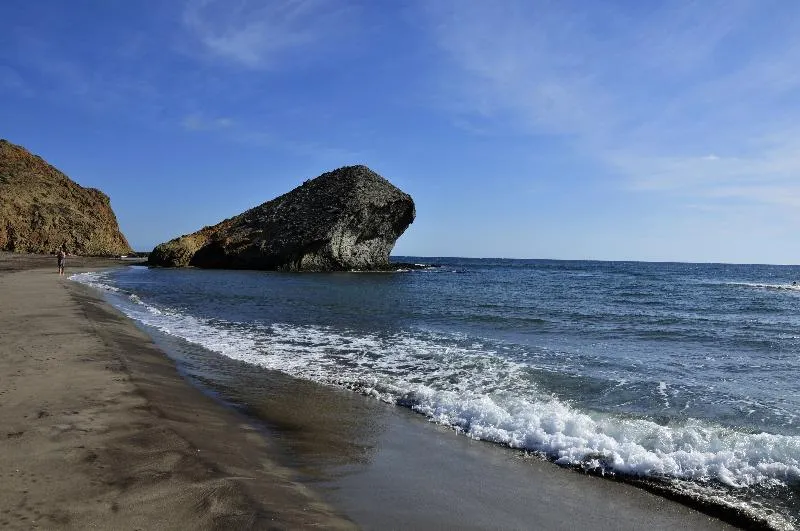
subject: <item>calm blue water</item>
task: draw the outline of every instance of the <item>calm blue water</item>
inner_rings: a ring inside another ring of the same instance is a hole
[[[527,260],[403,258],[407,261],[436,262],[441,268],[393,273],[292,274],[261,272],[150,269],[138,267],[77,275],[72,279],[106,290],[110,301],[140,323],[231,358],[309,380],[342,387],[416,411],[467,436],[539,453],[558,463],[608,474],[652,478],[769,520],[776,526],[793,527],[800,515],[800,289],[800,266],[777,266]]]

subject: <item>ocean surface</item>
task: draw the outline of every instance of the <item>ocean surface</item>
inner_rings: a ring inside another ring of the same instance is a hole
[[[413,411],[453,430],[453,437],[466,436],[537,454],[558,464],[612,477],[642,479],[707,502],[739,511],[742,516],[786,530],[800,525],[800,285],[800,266],[436,258],[399,257],[401,261],[438,264],[427,269],[381,273],[290,274],[269,272],[149,269],[141,266],[74,275],[70,278],[101,290],[112,304],[147,329],[249,366],[258,366],[294,377],[348,390]]]

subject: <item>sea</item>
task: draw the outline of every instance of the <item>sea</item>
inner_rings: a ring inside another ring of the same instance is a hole
[[[71,279],[100,290],[110,303],[154,335],[197,347],[206,357],[235,360],[242,369],[257,367],[402,408],[451,431],[453,437],[470,437],[616,481],[632,482],[683,499],[737,513],[745,524],[792,530],[800,524],[800,283],[800,266],[408,257],[395,257],[398,261],[421,264],[422,268],[388,272],[296,273],[153,268],[134,266],[72,275]],[[209,362],[201,373],[213,388],[215,363]],[[227,385],[238,385],[228,374]]]

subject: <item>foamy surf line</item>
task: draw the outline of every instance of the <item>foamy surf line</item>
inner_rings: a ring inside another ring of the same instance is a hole
[[[755,486],[775,487],[800,484],[800,437],[764,433],[750,434],[696,420],[665,427],[649,420],[609,416],[582,411],[551,396],[540,393],[524,378],[524,365],[504,359],[478,342],[468,346],[447,336],[407,332],[382,335],[357,333],[325,327],[231,322],[217,319],[202,319],[148,303],[113,286],[106,273],[82,273],[69,278],[108,293],[110,302],[131,318],[161,332],[189,341],[226,357],[325,384],[341,386],[389,403],[405,406],[470,437],[544,455],[560,465],[578,467],[595,472],[661,480],[692,481],[718,496],[717,502],[745,511],[740,500],[724,498],[725,489],[742,489]],[[773,517],[773,527],[786,527]]]
[[[745,282],[726,282],[724,285],[764,290],[779,291],[785,291],[800,292],[800,284],[781,284],[767,283]]]

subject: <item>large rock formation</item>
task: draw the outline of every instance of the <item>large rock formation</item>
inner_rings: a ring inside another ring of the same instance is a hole
[[[120,231],[108,197],[98,189],[81,187],[40,157],[32,154],[22,147],[0,139],[0,250],[35,253],[49,253],[65,245],[69,253],[99,256],[110,256],[132,253],[127,241]]]
[[[369,270],[389,268],[389,254],[397,239],[415,218],[415,208],[411,197],[365,166],[350,166],[326,173],[283,195],[215,225],[158,245],[149,256],[149,263],[158,266],[179,267],[188,265],[207,268],[286,270],[296,271]]]

